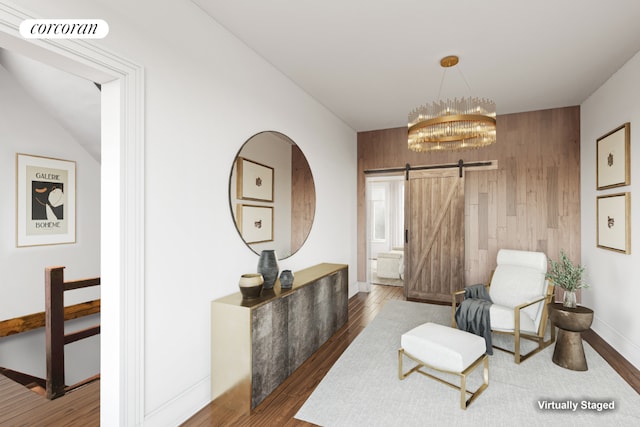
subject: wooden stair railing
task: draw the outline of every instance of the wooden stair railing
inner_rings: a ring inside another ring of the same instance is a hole
[[[0,321],[0,338],[22,333],[45,327],[45,312],[34,313],[23,316]],[[64,312],[64,317],[65,321],[75,319],[94,314],[100,313],[101,303],[100,299],[89,301],[65,307]]]
[[[51,400],[62,396],[67,392],[99,378],[99,374],[70,386],[65,386],[64,349],[65,345],[100,333],[100,325],[95,326],[79,331],[65,335],[64,328],[65,315],[64,298],[64,291],[100,285],[100,278],[95,278],[64,282],[64,267],[46,267],[45,272],[45,325],[46,347],[46,397]]]

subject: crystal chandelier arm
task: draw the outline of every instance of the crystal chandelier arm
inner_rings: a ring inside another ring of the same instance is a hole
[[[440,116],[436,117],[426,120],[421,121],[409,127],[409,133],[414,132],[422,128],[426,128],[433,125],[438,124],[450,123],[455,122],[484,122],[496,126],[496,119],[493,117],[483,115],[467,114],[464,115],[454,115]]]

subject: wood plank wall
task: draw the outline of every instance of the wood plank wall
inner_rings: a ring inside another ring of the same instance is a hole
[[[291,254],[295,253],[304,243],[309,234],[314,219],[316,199],[315,194],[315,186],[310,167],[306,158],[299,147],[293,144],[292,149],[291,205]]]
[[[397,167],[453,163],[462,158],[465,162],[491,160],[498,160],[497,170],[466,172],[465,194],[465,279],[467,284],[486,283],[490,272],[495,266],[497,251],[501,248],[542,251],[555,260],[559,257],[560,248],[564,250],[574,262],[580,262],[580,111],[579,106],[497,116],[497,142],[492,146],[476,150],[439,153],[417,153],[407,149],[407,127],[361,132],[358,136],[358,280],[364,282],[366,278],[366,242],[365,179],[364,170]]]

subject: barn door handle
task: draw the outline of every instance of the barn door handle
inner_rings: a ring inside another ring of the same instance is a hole
[[[405,229],[405,243],[408,243],[408,229]]]

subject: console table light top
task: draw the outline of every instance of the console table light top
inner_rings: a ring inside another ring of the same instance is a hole
[[[317,265],[295,272],[293,285],[291,289],[282,290],[280,286],[280,280],[277,279],[273,288],[268,290],[263,290],[262,294],[259,298],[249,299],[243,299],[242,294],[238,292],[215,300],[216,303],[220,303],[250,308],[251,309],[261,306],[273,300],[289,294],[300,288],[305,286],[321,278],[334,273],[346,267],[345,264],[322,263]]]

